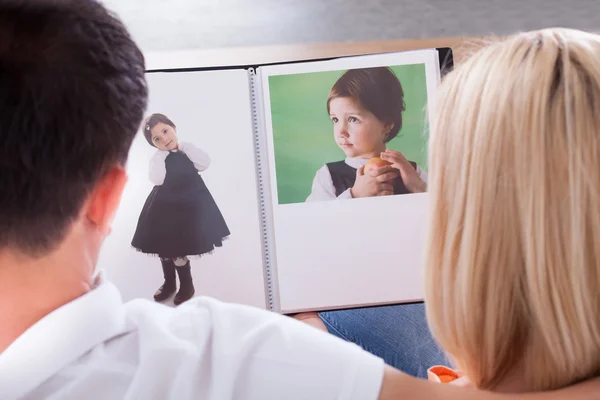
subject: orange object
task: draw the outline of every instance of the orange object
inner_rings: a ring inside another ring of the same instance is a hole
[[[458,373],[452,369],[444,366],[433,366],[427,370],[428,380],[437,382],[442,383],[448,383],[454,381],[460,377]]]
[[[374,169],[381,168],[381,167],[390,165],[392,164],[384,160],[379,157],[374,157],[370,159],[369,159],[365,165],[364,168],[364,172],[366,173]]]
[[[449,375],[438,375],[439,379],[440,379],[441,383],[446,383],[450,382],[455,379],[456,379],[456,377]]]

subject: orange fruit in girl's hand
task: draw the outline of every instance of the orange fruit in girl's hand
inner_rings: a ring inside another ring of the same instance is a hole
[[[379,157],[374,157],[370,159],[369,159],[365,165],[364,168],[364,173],[367,173],[373,170],[386,166],[390,165],[392,164],[384,160]]]

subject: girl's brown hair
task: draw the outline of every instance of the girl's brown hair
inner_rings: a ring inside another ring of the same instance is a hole
[[[151,146],[156,147],[152,142],[152,138],[151,129],[159,123],[163,123],[172,127],[176,128],[175,124],[169,119],[166,115],[158,113],[154,113],[148,117],[143,121],[142,128],[145,137],[148,142]]]
[[[341,97],[348,97],[353,99],[383,122],[387,124],[393,124],[392,128],[385,138],[386,143],[397,136],[402,127],[402,113],[405,109],[404,95],[402,86],[398,78],[389,67],[374,67],[368,68],[350,69],[339,78],[330,91],[327,101],[327,111],[330,112],[330,100]]]

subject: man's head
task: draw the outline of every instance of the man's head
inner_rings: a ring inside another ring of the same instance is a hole
[[[144,58],[122,23],[97,2],[82,0],[2,0],[0,7],[0,250],[15,250],[22,254],[35,257],[48,253],[61,244],[76,220],[86,219],[94,226],[106,229],[118,202],[125,179],[124,166],[133,139],[140,125],[147,103]]]

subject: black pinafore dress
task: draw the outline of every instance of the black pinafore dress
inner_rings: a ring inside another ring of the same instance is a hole
[[[217,247],[221,247],[223,241],[229,236],[230,232],[222,214],[203,180],[191,160],[182,151],[169,153],[165,160],[166,175],[163,184],[155,186],[147,198],[139,217],[137,227],[131,245],[139,251],[148,254],[157,255],[163,258],[174,258],[188,256],[198,256],[212,252]]]

